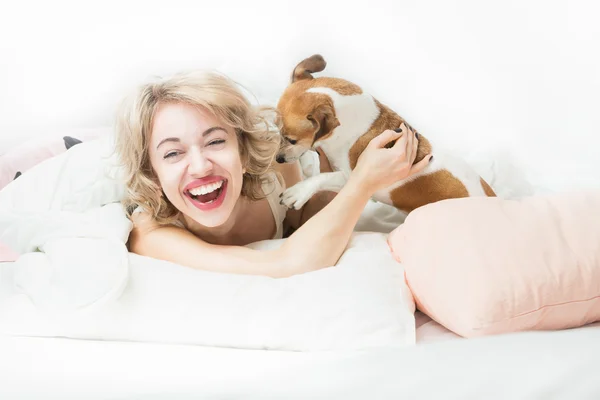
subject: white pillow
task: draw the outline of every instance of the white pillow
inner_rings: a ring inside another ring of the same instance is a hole
[[[224,274],[201,271],[146,257],[130,254],[128,283],[120,296],[110,302],[70,313],[45,313],[35,306],[27,295],[19,292],[13,287],[13,274],[20,262],[4,264],[1,268],[0,303],[0,332],[7,334],[109,340],[164,342],[240,348],[304,351],[362,349],[376,347],[400,347],[415,344],[414,302],[406,285],[402,266],[393,260],[386,243],[386,235],[379,233],[356,233],[337,266],[284,279],[273,279],[268,277]],[[278,246],[282,241],[266,241],[253,244],[254,249]]]

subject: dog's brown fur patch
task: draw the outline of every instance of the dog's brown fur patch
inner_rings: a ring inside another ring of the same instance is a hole
[[[372,139],[383,132],[388,129],[398,129],[403,122],[416,133],[419,133],[411,127],[406,121],[388,107],[376,100],[375,101],[380,111],[379,117],[373,123],[368,131],[357,140],[351,148],[348,155],[351,169],[353,170],[361,153]],[[423,136],[419,134],[418,139],[418,149],[414,164],[420,161],[431,152],[431,146],[428,140]],[[395,141],[390,143],[387,147],[391,147]]]
[[[403,211],[408,213],[421,206],[442,200],[452,198],[469,197],[468,192],[463,183],[446,170],[440,170],[429,174],[420,176],[403,184],[403,185],[391,191],[390,196],[394,206]]]
[[[314,108],[313,112],[307,116],[313,125],[316,132],[313,139],[313,144],[317,141],[329,137],[335,128],[341,124],[336,117],[335,110],[333,103],[327,96],[323,96],[324,98],[321,104]]]
[[[306,79],[295,82],[286,88],[278,104],[284,107],[290,100],[295,99],[304,94],[309,89],[315,87],[320,87],[329,88],[337,92],[342,95],[348,96],[349,95],[358,95],[363,93],[362,89],[357,85],[343,79],[327,77],[320,77],[312,79]],[[319,93],[306,93],[309,95],[315,95]]]
[[[321,77],[313,79],[313,85],[310,87],[326,87],[331,89],[339,93],[339,94],[347,96],[352,95],[359,95],[363,93],[362,89],[357,85],[348,81],[337,78]]]

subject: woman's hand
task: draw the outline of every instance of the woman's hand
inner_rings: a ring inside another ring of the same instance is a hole
[[[417,155],[418,141],[414,132],[403,123],[398,131],[387,130],[372,139],[360,156],[354,169],[350,175],[350,179],[356,179],[359,185],[370,194],[374,193],[423,170],[428,164],[433,155],[426,156],[419,163],[412,165]],[[393,140],[397,142],[390,148],[383,147]]]

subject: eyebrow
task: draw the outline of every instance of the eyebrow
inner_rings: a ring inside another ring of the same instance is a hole
[[[202,133],[202,137],[206,137],[207,136],[213,132],[219,130],[221,130],[227,133],[226,129],[222,127],[218,126],[214,126],[214,127],[209,128]],[[162,144],[169,142],[174,142],[178,143],[182,141],[179,138],[175,137],[170,137],[164,139],[160,141],[156,148],[158,149]]]

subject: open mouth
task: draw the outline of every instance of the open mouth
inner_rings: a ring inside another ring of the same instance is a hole
[[[184,193],[191,201],[194,206],[203,210],[215,208],[221,205],[225,197],[227,186],[227,179],[215,182],[187,190]]]

